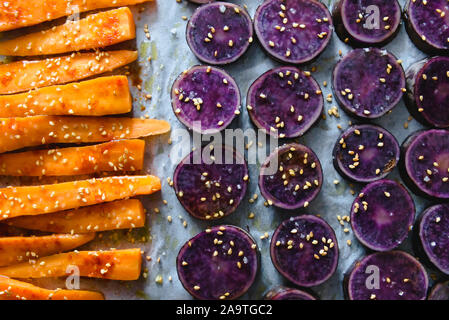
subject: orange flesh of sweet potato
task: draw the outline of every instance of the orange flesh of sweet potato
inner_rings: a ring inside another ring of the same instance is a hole
[[[7,6],[0,4],[0,32],[15,29],[22,27],[34,25],[43,22],[53,20],[66,16],[72,15],[72,14],[85,12],[97,9],[133,5],[143,3],[151,0],[70,0],[43,0],[39,1],[21,0],[9,0]]]
[[[95,238],[95,233],[78,235],[60,234],[37,237],[8,237],[0,238],[0,267],[29,261],[30,260],[35,260],[40,257],[51,255],[71,250],[81,246]]]
[[[19,153],[14,153],[0,154],[0,174],[7,176],[57,176],[80,175],[112,171],[118,172],[123,171],[134,171],[141,170],[143,166],[145,143],[143,140],[119,140],[96,145],[81,147],[75,147],[56,149],[30,151]]]
[[[85,180],[40,186],[10,187],[0,189],[0,220],[19,216],[36,215],[72,209],[122,199],[139,195],[151,194],[160,190],[161,186],[160,179],[154,176],[148,175],[146,176],[131,176],[111,177],[96,179]]]
[[[5,41],[0,42],[0,55],[11,56],[21,56],[50,55],[83,50],[102,48],[135,38],[135,26],[130,8],[125,7],[117,9],[90,15],[83,19],[76,21],[69,21],[62,25],[51,28],[51,29],[29,34]]]
[[[129,89],[128,79],[124,76],[112,76],[110,77],[102,77],[77,83],[73,83],[65,85],[47,87],[23,93],[10,95],[0,95],[0,117],[19,117],[39,115],[66,115],[89,116],[99,116],[126,113],[132,111],[132,100]]]
[[[144,209],[140,201],[136,199],[129,199],[70,210],[34,216],[24,216],[6,220],[7,224],[13,226],[22,228],[47,232],[80,234],[101,231],[124,229],[139,228],[145,226],[145,216]]]
[[[35,116],[33,117],[11,118],[0,118],[0,153],[11,151],[27,147],[37,146],[45,144],[60,143],[88,143],[103,142],[121,139],[132,139],[149,136],[163,134],[170,131],[170,126],[168,122],[162,120],[150,119],[116,118],[80,117],[48,116]]]
[[[24,282],[12,279],[2,276],[0,276],[0,300],[104,300],[103,294],[99,292],[78,290],[50,290],[38,287],[29,283]]]
[[[79,268],[79,275],[85,277],[98,278],[116,280],[136,280],[140,277],[142,259],[140,249],[127,249],[123,250],[101,251],[83,251],[63,253],[38,259],[33,265],[27,262],[0,268],[0,274],[12,278],[24,279],[25,278],[35,278],[60,277],[67,276],[67,268],[70,266],[75,266]]]
[[[38,88],[76,81],[107,72],[128,64],[136,60],[138,56],[136,51],[132,51],[121,50],[117,51],[110,51],[90,53],[73,53],[72,55],[41,60],[21,61],[4,64],[0,64],[0,94],[9,94],[27,91]]]

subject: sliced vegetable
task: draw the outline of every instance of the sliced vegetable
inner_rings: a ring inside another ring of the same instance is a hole
[[[415,206],[413,200],[408,192],[403,186],[396,182],[391,180],[381,180],[368,184],[354,201],[351,210],[351,222],[353,231],[358,240],[364,245],[369,248],[376,251],[388,251],[393,249],[400,245],[406,238],[413,225],[415,214]]]
[[[449,53],[449,21],[447,18],[449,14],[449,7],[446,0],[422,1],[409,0],[405,6],[405,11],[406,29],[411,39],[419,49],[432,54],[439,53]]]
[[[0,154],[0,174],[8,176],[63,176],[80,175],[112,171],[116,172],[123,171],[134,171],[141,170],[143,166],[145,147],[145,142],[142,140],[119,140],[102,144],[82,147],[76,147],[57,149],[28,151],[20,153],[14,153]]]
[[[343,41],[357,47],[376,46],[383,46],[390,42],[398,33],[401,20],[401,8],[397,0],[340,0],[334,5],[333,14],[333,18],[337,34]]]
[[[345,284],[346,294],[350,300],[425,300],[428,287],[428,277],[426,271],[419,261],[407,253],[400,251],[374,253],[357,262],[347,278]]]
[[[0,238],[0,267],[15,264],[22,262],[27,262],[30,260],[35,260],[41,257],[47,256],[71,250],[81,246],[95,238],[95,233],[81,235],[59,234],[37,237],[8,237]]]
[[[390,53],[383,49],[373,48],[357,49],[350,52],[339,61],[335,67],[333,73],[333,88],[334,94],[338,102],[346,112],[355,117],[365,119],[373,119],[381,117],[394,108],[400,101],[406,86],[405,75],[402,67],[396,58]]]
[[[0,275],[0,300],[104,300],[103,294],[99,292],[78,290],[63,290],[65,289],[50,290],[38,287],[29,283],[11,279]]]
[[[0,95],[0,117],[18,117],[38,115],[67,115],[90,116],[99,116],[126,113],[132,111],[132,103],[127,76],[113,76],[111,77],[102,77],[77,83],[43,88],[19,94],[11,95]]]
[[[74,53],[69,56],[50,58],[43,60],[26,60],[4,64],[0,64],[0,94],[9,94],[27,91],[33,89],[76,81],[107,72],[128,64],[136,60],[138,56],[136,51],[126,51],[110,51],[90,53]]]
[[[402,146],[402,151],[401,172],[404,180],[413,191],[421,195],[438,199],[449,199],[449,132],[446,130],[435,130],[418,131],[406,139]]]
[[[326,6],[319,1],[315,0],[269,0],[262,3],[256,11],[254,19],[254,27],[258,38],[264,49],[273,57],[282,62],[294,64],[302,64],[313,60],[319,56],[324,50],[328,44],[332,36],[333,28],[331,16]]]
[[[337,268],[339,255],[338,244],[334,231],[324,220],[318,217],[309,215],[304,215],[288,219],[281,223],[272,236],[270,247],[270,252],[272,261],[277,270],[286,278],[290,281],[299,286],[308,287],[316,286],[326,281],[333,275]]]
[[[213,134],[225,129],[240,112],[241,99],[239,89],[235,81],[228,73],[221,69],[207,66],[195,66],[190,69],[180,74],[173,84],[171,94],[173,110],[179,121],[185,125],[189,129],[202,134]]]
[[[265,299],[268,300],[315,300],[317,299],[308,293],[297,289],[284,287],[282,285],[271,290],[265,295]]]
[[[449,128],[449,57],[434,57],[422,60],[410,66],[406,73],[407,79],[407,92],[406,99],[407,105],[411,113],[416,119],[424,124],[439,128]]]
[[[320,117],[323,110],[324,102],[321,90],[319,84],[308,74],[294,67],[279,67],[266,72],[255,81],[251,86],[248,92],[247,103],[248,112],[255,125],[269,134],[283,138],[294,138],[302,135],[315,124]]]
[[[0,152],[5,152],[28,147],[57,143],[85,143],[104,142],[119,139],[132,139],[142,137],[164,134],[170,131],[170,124],[166,121],[154,119],[114,118],[82,117],[46,116],[35,116],[33,117],[11,118],[0,118],[0,131],[4,133],[0,138]]]
[[[315,153],[307,147],[296,143],[292,143],[279,147],[270,155],[260,169],[259,186],[262,196],[266,199],[268,204],[281,208],[293,210],[308,206],[318,195],[322,186],[323,177],[321,164]]]
[[[445,282],[443,283],[439,283],[434,286],[431,291],[428,297],[428,300],[449,300],[449,282]]]
[[[12,226],[33,230],[48,232],[78,234],[97,232],[111,230],[139,228],[145,226],[145,213],[141,202],[136,199],[128,199],[90,206],[77,209],[34,216],[24,216],[6,220],[5,223]]]
[[[80,251],[58,254],[38,259],[33,265],[27,262],[0,268],[0,274],[8,277],[21,279],[28,278],[53,278],[67,276],[70,269],[69,266],[76,266],[79,270],[79,275],[83,277],[98,278],[116,280],[136,280],[140,277],[142,259],[141,254],[141,249],[135,249],[116,250],[106,251]]]
[[[111,177],[78,181],[47,185],[37,186],[15,187],[9,187],[0,189],[0,207],[1,213],[0,220],[21,216],[34,215],[49,213],[97,204],[122,199],[139,195],[151,194],[160,190],[161,186],[159,178],[149,175],[145,176],[131,176]]]
[[[38,24],[42,22],[53,20],[66,16],[98,9],[113,7],[125,6],[138,4],[153,0],[65,0],[46,0],[45,5],[41,2],[37,1],[21,0],[8,1],[8,5],[4,5],[0,6],[0,32]]]
[[[69,52],[92,49],[102,48],[135,38],[135,27],[133,17],[129,8],[125,7],[119,9],[93,14],[83,19],[75,21],[69,21],[60,26],[56,26],[48,30],[44,30],[36,33],[32,33],[9,40],[0,42],[0,55],[11,56],[27,56],[59,54]]]
[[[399,144],[394,136],[389,132],[383,128],[373,125],[356,125],[348,128],[338,139],[334,147],[333,154],[333,160],[334,166],[339,173],[346,178],[355,182],[368,183],[385,178],[398,164],[400,157],[400,149]]]
[[[426,258],[443,273],[449,274],[449,253],[448,249],[449,245],[449,204],[441,204],[437,205],[434,205],[423,212],[420,218],[418,231],[420,251],[424,251]]]
[[[178,276],[185,289],[195,298],[205,300],[228,300],[235,299],[243,295],[251,286],[255,280],[257,272],[259,268],[259,257],[257,245],[253,238],[241,228],[233,226],[226,225],[224,226],[216,226],[200,233],[185,243],[179,252],[177,259],[177,266]]]
[[[193,217],[207,220],[218,219],[227,216],[236,210],[246,193],[248,182],[248,168],[243,157],[232,148],[223,146],[214,148],[213,151],[206,147],[202,149],[197,149],[191,153],[180,162],[175,170],[173,180],[174,188],[179,201],[182,205]]]
[[[250,44],[253,40],[253,30],[252,21],[245,9],[235,4],[224,2],[216,2],[198,7],[189,20],[186,33],[188,45],[196,57],[203,62],[207,64],[220,65],[231,63],[240,58],[247,50]],[[202,1],[205,3],[210,1]]]

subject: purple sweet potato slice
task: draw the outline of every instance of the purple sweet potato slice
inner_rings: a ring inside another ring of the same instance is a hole
[[[417,194],[436,199],[446,200],[449,199],[449,131],[441,129],[434,129],[425,131],[418,131],[405,140],[401,148],[401,173],[408,186]]]
[[[316,300],[316,298],[310,294],[306,292],[297,289],[285,287],[283,286],[279,286],[277,287],[272,289],[265,295],[265,299],[268,300]]]
[[[406,4],[404,13],[406,22],[406,29],[411,39],[420,50],[433,54],[449,53],[449,4],[447,0],[420,0],[416,1],[410,0]]]
[[[333,11],[333,18],[336,31],[339,37],[345,42],[357,47],[379,46],[383,46],[389,42],[397,35],[401,21],[401,8],[397,0],[339,0],[335,5]],[[377,14],[379,19],[376,22]]]
[[[337,267],[339,254],[337,239],[333,230],[324,220],[318,217],[309,215],[304,215],[285,220],[275,231],[272,237],[270,248],[270,252],[272,261],[277,270],[286,278],[290,281],[299,286],[308,287],[316,286],[328,280],[334,273]]]
[[[212,227],[200,233],[191,239],[181,248],[177,257],[177,266],[178,276],[185,289],[195,298],[205,300],[229,300],[238,298],[242,295],[250,288],[254,281],[259,267],[259,255],[256,243],[249,233],[238,227],[228,225]]]
[[[395,137],[389,132],[383,128],[373,125],[357,125],[349,127],[338,139],[333,150],[333,160],[334,166],[339,173],[346,178],[354,182],[367,183],[383,179],[395,168],[400,158],[400,147]]]
[[[442,301],[449,300],[449,282],[445,282],[443,283],[439,283],[434,286],[431,291],[428,297],[428,300],[438,300]]]
[[[225,146],[223,147],[217,147],[212,150],[208,147],[197,149],[192,152],[180,162],[175,170],[173,180],[174,189],[179,200],[183,207],[195,218],[206,220],[212,220],[221,218],[229,215],[237,208],[246,193],[248,182],[248,170],[247,165],[244,159],[238,152],[231,148]]]
[[[365,187],[354,201],[351,210],[351,223],[353,231],[358,240],[364,245],[369,248],[376,251],[388,251],[393,249],[400,245],[406,238],[414,223],[415,211],[415,206],[413,200],[407,190],[400,184],[391,180],[380,180],[369,184]]]
[[[232,122],[236,115],[240,114],[241,102],[240,91],[234,79],[227,73],[223,70],[214,67],[206,66],[195,66],[190,69],[182,73],[175,81],[172,88],[171,96],[173,109],[177,117],[185,126],[194,131],[203,134],[214,134],[224,129]]]
[[[420,245],[430,262],[438,268],[442,272],[449,275],[449,204],[440,204],[431,207],[424,211],[420,218],[419,226],[418,230]]]
[[[293,143],[279,147],[269,156],[261,167],[259,179],[259,187],[262,195],[267,201],[269,205],[273,205],[280,208],[292,210],[308,206],[310,202],[316,198],[320,191],[322,186],[323,176],[321,164],[315,153],[310,149],[303,145]]]
[[[371,254],[355,264],[355,266],[350,273],[346,282],[346,294],[350,300],[425,300],[428,287],[428,277],[426,271],[419,261],[407,253],[400,251],[391,251]],[[379,276],[378,282],[374,279]]]
[[[319,84],[310,75],[305,73],[294,67],[280,67],[268,71],[258,78],[251,86],[248,92],[247,103],[248,112],[254,124],[267,133],[282,138],[293,138],[301,136],[317,122],[320,117],[323,110],[324,101]]]
[[[255,13],[254,22],[254,26],[256,34],[263,48],[274,58],[285,63],[298,64],[302,64],[313,60],[319,56],[324,50],[328,44],[332,36],[333,28],[331,16],[326,6],[317,0],[267,0],[260,5]]]
[[[412,65],[406,72],[407,84],[407,90],[406,99],[407,105],[411,113],[417,120],[426,125],[439,128],[449,128],[449,57],[435,57],[422,60]]]
[[[356,49],[351,51],[338,62],[334,69],[333,74],[332,86],[337,101],[347,113],[357,118],[368,119],[374,119],[382,116],[393,109],[400,101],[405,90],[406,83],[404,70],[396,58],[390,53],[385,50],[376,48],[369,48],[365,49]]]
[[[224,2],[215,2],[198,7],[191,17],[187,25],[186,35],[188,45],[196,57],[201,61],[207,64],[218,65],[228,64],[234,62],[244,54],[253,40],[253,27],[251,18],[243,8],[235,4]],[[205,0],[200,3],[206,3]]]

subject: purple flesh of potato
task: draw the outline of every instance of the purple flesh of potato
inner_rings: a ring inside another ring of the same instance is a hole
[[[405,11],[406,29],[411,39],[420,50],[433,54],[447,54],[449,51],[449,2],[445,0],[419,1],[411,1],[409,0],[405,7]]]
[[[307,147],[296,143],[292,143],[278,148],[270,155],[262,166],[260,171],[259,182],[259,187],[262,195],[267,201],[269,205],[273,205],[280,208],[292,210],[308,206],[310,202],[316,198],[320,191],[322,186],[323,176],[321,164],[315,153]],[[277,164],[277,168],[273,167]]]
[[[337,101],[347,113],[357,118],[368,119],[373,119],[378,118],[390,111],[400,102],[406,85],[405,74],[403,69],[396,58],[385,50],[376,48],[368,48],[366,49],[356,49],[351,51],[338,62],[334,69],[333,74],[332,87]]]
[[[200,233],[188,241],[180,250],[177,259],[177,266],[178,276],[183,286],[193,297],[203,300],[230,300],[238,298],[242,295],[250,288],[254,281],[259,267],[259,255],[256,243],[252,237],[241,228],[233,226],[226,225],[224,226],[216,226]]]
[[[401,8],[397,0],[340,0],[334,5],[333,18],[336,31],[340,38],[345,42],[357,47],[376,46],[382,46],[391,41],[398,32],[401,19]],[[379,21],[375,21],[378,13]]]
[[[285,63],[300,64],[311,61],[318,57],[324,50],[328,44],[332,36],[333,28],[331,16],[326,6],[320,2],[315,0],[267,0],[260,5],[255,13],[254,22],[255,31],[259,40],[263,47],[272,57]]]
[[[271,290],[265,295],[265,299],[268,300],[315,300],[317,299],[308,293],[297,289],[284,287],[282,285]]]
[[[449,204],[439,204],[431,207],[424,211],[420,219],[419,228],[419,234],[420,244],[429,260],[442,272],[449,275]]]
[[[339,252],[337,240],[333,229],[322,219],[318,217],[309,215],[304,215],[298,217],[287,219],[276,229],[272,237],[270,248],[271,259],[275,267],[283,276],[296,285],[304,287],[310,287],[319,285],[329,279],[334,273],[337,267],[338,263]]]
[[[446,283],[439,283],[434,286],[429,295],[428,300],[438,300],[442,301],[449,300],[449,282],[444,282]]]
[[[245,160],[240,154],[230,147],[215,147],[213,151],[208,147],[201,149],[196,149],[180,162],[175,170],[173,179],[174,189],[179,200],[183,207],[194,217],[199,219],[208,220],[218,219],[226,216],[234,212],[242,200],[246,193],[248,181],[248,169]]]
[[[406,72],[407,82],[407,89],[406,102],[412,115],[419,121],[426,125],[439,128],[449,128],[449,57],[436,57],[422,60],[412,65]]]
[[[441,129],[431,129],[433,130],[421,131],[412,134],[403,144],[401,150],[402,156],[401,167],[404,180],[412,190],[419,194],[432,198],[444,200],[449,199],[449,131]]]
[[[391,180],[381,180],[372,183],[363,188],[361,192],[354,202],[351,209],[351,223],[353,231],[358,240],[364,245],[369,248],[376,251],[388,251],[393,249],[400,245],[406,238],[414,223],[415,211],[415,206],[413,200],[408,192],[403,186],[396,182]]]
[[[371,254],[355,264],[345,283],[346,285],[347,295],[350,300],[425,300],[428,287],[428,277],[426,271],[419,261],[407,253],[400,251],[391,251]],[[376,281],[377,275],[379,282]]]
[[[223,2],[215,2],[198,7],[188,22],[186,33],[188,45],[197,58],[206,64],[221,65],[232,63],[242,56],[247,50],[250,44],[253,40],[253,27],[251,18],[245,10],[239,6],[235,4]]]
[[[203,134],[214,134],[224,129],[232,122],[236,115],[240,114],[241,100],[239,89],[233,78],[223,70],[214,67],[206,66],[195,66],[180,75],[175,81],[172,88],[171,96],[173,109],[177,117],[185,126],[194,131]]]
[[[252,84],[249,90],[247,100],[247,108],[250,116],[253,122],[257,127],[274,136],[278,136],[281,138],[293,138],[301,136],[317,122],[320,117],[323,110],[324,101],[320,87],[316,81],[309,75],[294,67],[279,67],[271,70],[265,73]]]
[[[335,145],[333,152],[333,162],[336,169],[340,174],[351,181],[363,183],[368,183],[385,178],[396,166],[400,158],[400,148],[398,143],[394,136],[386,130],[380,127],[372,125],[357,125],[349,128],[340,136]]]

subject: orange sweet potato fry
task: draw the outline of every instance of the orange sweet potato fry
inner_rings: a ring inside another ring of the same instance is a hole
[[[19,117],[39,115],[65,115],[88,116],[100,116],[126,113],[132,111],[132,101],[129,89],[128,79],[124,76],[112,76],[110,77],[102,77],[76,83],[42,88],[23,93],[8,95],[0,95],[0,117]]]
[[[0,55],[11,56],[24,56],[47,55],[59,54],[68,52],[92,49],[102,48],[135,38],[135,26],[132,13],[129,8],[125,7],[117,9],[90,15],[83,19],[76,21],[69,21],[62,25],[51,28],[40,32],[32,33],[9,40],[0,42]]]
[[[143,165],[145,146],[145,141],[136,139],[134,140],[119,140],[96,145],[45,150],[38,150],[19,153],[14,153],[0,154],[0,174],[7,176],[68,176],[89,174],[112,171],[118,172],[123,171],[134,171],[141,170]]]

